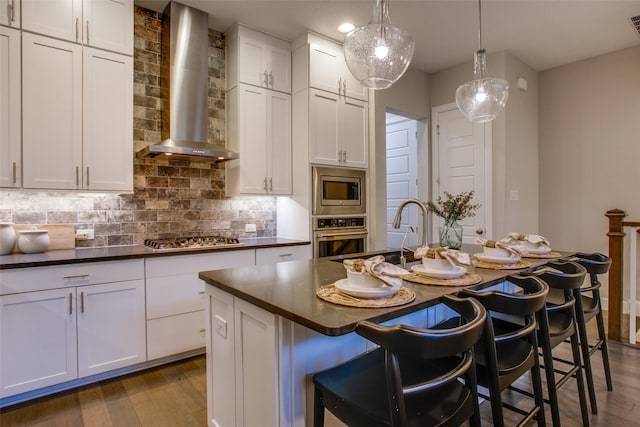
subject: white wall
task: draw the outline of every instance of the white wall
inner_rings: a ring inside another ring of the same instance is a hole
[[[608,254],[606,211],[615,208],[624,209],[629,215],[626,220],[640,220],[640,47],[633,47],[539,73],[540,195],[540,232],[551,239],[557,249],[577,249],[588,252],[596,251]]]
[[[387,247],[386,230],[386,138],[385,112],[388,111],[418,120],[423,125],[418,136],[418,161],[419,199],[427,200],[429,193],[429,150],[427,121],[430,115],[429,80],[427,73],[409,68],[399,81],[388,89],[370,92],[369,102],[370,114],[370,123],[374,124],[374,128],[370,135],[370,185],[368,193],[369,199],[369,226],[371,249],[383,249]]]

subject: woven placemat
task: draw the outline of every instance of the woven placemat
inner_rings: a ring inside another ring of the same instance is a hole
[[[461,286],[466,286],[476,284],[482,281],[482,279],[479,275],[471,273],[466,273],[462,276],[455,279],[439,279],[416,274],[411,274],[402,276],[404,280],[414,283],[427,285],[448,286],[452,286],[456,287]]]
[[[530,262],[525,260],[521,260],[515,263],[509,264],[503,264],[484,262],[478,260],[475,266],[477,268],[491,269],[498,270],[511,270],[527,268],[531,266]]]
[[[396,293],[389,297],[372,299],[358,298],[342,293],[332,284],[320,287],[315,294],[320,298],[331,303],[352,307],[367,308],[381,308],[397,306],[412,302],[416,297],[415,291],[402,286]]]
[[[546,254],[536,254],[528,253],[525,255],[521,255],[526,258],[546,259],[550,259],[561,258],[563,255],[558,252],[553,251]]]

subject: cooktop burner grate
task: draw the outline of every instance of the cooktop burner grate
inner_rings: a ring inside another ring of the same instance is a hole
[[[242,245],[236,237],[214,236],[196,236],[192,237],[173,238],[157,239],[146,239],[144,242],[144,246],[156,250],[168,250],[193,249],[226,246],[233,246]]]

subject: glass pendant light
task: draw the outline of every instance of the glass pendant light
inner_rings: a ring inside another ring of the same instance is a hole
[[[374,89],[385,89],[389,87],[401,77],[408,67],[413,55],[414,47],[414,42],[411,35],[408,31],[391,25],[389,17],[388,0],[374,0],[373,13],[368,25],[357,28],[345,35],[344,48],[345,60],[350,71],[364,86]]]
[[[499,112],[504,108],[508,99],[508,82],[504,79],[488,77],[486,62],[486,53],[482,46],[481,0],[478,0],[479,20],[478,34],[479,48],[474,54],[474,67],[473,80],[466,83],[459,87],[456,92],[456,103],[458,107],[469,120],[473,122],[486,122],[494,120]]]

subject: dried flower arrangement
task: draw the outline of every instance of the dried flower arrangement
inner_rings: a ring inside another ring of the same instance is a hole
[[[428,210],[434,214],[444,219],[446,225],[450,225],[462,219],[475,216],[476,212],[475,211],[482,205],[478,204],[470,204],[475,192],[473,191],[463,192],[454,196],[446,191],[444,192],[445,200],[440,196],[437,198],[436,203],[429,201],[427,203]]]

